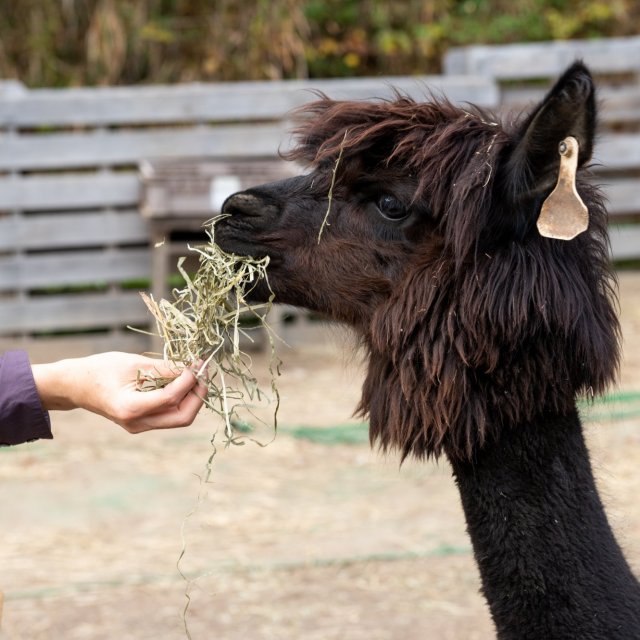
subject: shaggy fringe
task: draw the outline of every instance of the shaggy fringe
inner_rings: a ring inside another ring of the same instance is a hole
[[[334,166],[337,155],[343,153],[337,183],[348,184],[381,163],[416,179],[415,199],[430,202],[437,233],[425,237],[391,296],[378,307],[362,338],[370,359],[358,412],[370,420],[370,439],[384,450],[399,449],[403,456],[434,457],[444,452],[458,458],[471,458],[476,448],[497,437],[501,430],[549,413],[566,415],[573,409],[576,394],[592,395],[602,393],[618,372],[620,331],[616,314],[616,284],[608,258],[607,214],[601,192],[587,181],[588,171],[581,169],[578,189],[590,212],[589,230],[568,244],[543,238],[536,232],[533,211],[542,201],[512,206],[504,193],[505,161],[514,136],[497,125],[492,115],[477,109],[463,110],[445,101],[420,104],[400,95],[394,101],[369,103],[335,102],[323,97],[303,110],[304,120],[297,131],[299,143],[287,158],[317,166]]]

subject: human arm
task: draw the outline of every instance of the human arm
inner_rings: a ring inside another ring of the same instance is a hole
[[[106,417],[131,433],[137,433],[153,429],[181,427],[191,424],[201,407],[206,390],[191,371],[166,361],[120,352],[108,352],[77,359],[68,359],[46,364],[33,365],[33,374],[38,394],[45,410],[62,410],[82,408]],[[141,392],[136,382],[139,370],[163,377],[176,378],[163,388]]]

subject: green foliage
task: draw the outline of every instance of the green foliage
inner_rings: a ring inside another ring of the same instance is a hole
[[[308,47],[309,69],[311,76],[346,75],[405,74],[438,72],[443,53],[451,46],[534,41],[575,38],[588,38],[633,34],[639,11],[637,0],[615,0],[608,2],[597,0],[522,0],[516,3],[509,0],[432,0],[428,2],[412,0],[393,3],[370,0],[363,2],[352,0],[315,0],[306,3],[305,12],[310,25],[311,37]]]
[[[633,34],[640,17],[639,0],[429,0],[394,2],[371,0],[69,0],[0,0],[0,77],[19,79],[29,86],[99,85],[188,81],[266,79],[439,72],[442,54],[451,46],[479,43],[498,43],[575,38],[591,38]]]

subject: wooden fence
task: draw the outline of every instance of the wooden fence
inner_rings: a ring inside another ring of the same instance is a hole
[[[88,89],[30,90],[14,81],[0,83],[0,350],[27,344],[34,359],[113,348],[145,350],[147,339],[126,329],[127,325],[144,326],[150,321],[137,289],[150,287],[151,257],[149,225],[140,212],[140,163],[146,160],[189,158],[211,161],[276,160],[278,150],[288,147],[289,111],[312,98],[311,88],[335,98],[361,99],[392,96],[392,86],[419,99],[434,91],[456,102],[470,102],[496,110],[517,110],[541,96],[553,78],[576,58],[584,58],[602,82],[604,133],[596,149],[615,222],[611,230],[615,259],[640,258],[640,225],[638,178],[640,171],[640,37],[604,41],[477,47],[451,51],[445,61],[445,75],[414,78],[381,78],[310,81],[233,83]]]
[[[0,350],[26,344],[35,359],[113,348],[144,350],[149,342],[143,337],[126,329],[127,325],[146,326],[150,318],[138,295],[139,287],[149,288],[150,265],[149,226],[139,212],[140,193],[139,162],[148,159],[179,158],[222,159],[275,159],[279,149],[286,148],[289,111],[312,98],[311,88],[335,98],[361,99],[392,96],[392,86],[422,99],[430,89],[455,101],[470,101],[491,107],[497,106],[498,93],[494,82],[482,78],[438,77],[388,78],[307,82],[269,82],[88,89],[28,90],[16,82],[0,83]]]

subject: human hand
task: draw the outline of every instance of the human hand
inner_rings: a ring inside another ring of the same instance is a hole
[[[103,416],[121,426],[130,433],[137,433],[153,429],[181,427],[191,425],[201,407],[206,393],[206,386],[197,380],[193,372],[171,362],[120,352],[108,352],[81,358],[63,360],[53,363],[33,366],[34,379],[44,408],[48,410],[82,408]],[[165,387],[141,392],[136,381],[140,371],[160,377],[174,378]]]

